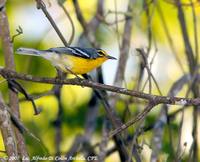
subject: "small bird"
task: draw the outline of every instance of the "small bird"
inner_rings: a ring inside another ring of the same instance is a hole
[[[103,50],[101,49],[90,48],[72,47],[58,47],[54,48],[51,48],[47,50],[39,50],[28,48],[18,48],[16,52],[16,53],[24,55],[29,55],[40,56],[50,61],[53,66],[58,69],[66,73],[70,73],[75,75],[84,74],[88,73],[89,72],[102,65],[106,60],[111,59],[116,59],[116,58],[109,55]]]

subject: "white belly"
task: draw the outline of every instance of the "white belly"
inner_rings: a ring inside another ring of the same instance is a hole
[[[44,58],[50,61],[54,67],[58,68],[63,71],[66,72],[68,72],[67,69],[71,70],[72,66],[72,64],[67,58],[66,56],[65,58],[65,55],[53,53],[47,53],[43,55],[43,59]]]

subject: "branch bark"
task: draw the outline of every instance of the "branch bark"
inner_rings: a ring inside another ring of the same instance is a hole
[[[4,53],[5,65],[6,69],[13,70],[15,70],[14,56],[13,53],[13,46],[11,42],[8,19],[5,8],[5,5],[6,1],[2,0],[0,0],[1,7],[0,14],[0,34],[2,41],[2,46]],[[26,148],[24,139],[22,135],[16,127],[15,129],[16,139],[17,141],[18,153],[20,157],[27,157],[28,155]],[[14,115],[20,118],[19,110],[18,95],[17,93],[12,91],[13,90],[9,90],[9,101],[10,107]]]
[[[176,0],[176,4],[178,11],[178,16],[181,29],[184,42],[185,49],[185,53],[187,57],[188,64],[191,75],[196,75],[197,71],[197,62],[195,59],[195,58],[191,43],[189,39],[185,17],[185,15],[183,11],[183,7],[180,0]],[[199,161],[198,149],[199,147],[197,140],[198,141],[198,120],[198,116],[200,113],[200,106],[196,106],[198,107],[194,107],[193,112],[193,129],[192,133],[193,139],[193,160],[191,160],[195,162]],[[199,85],[195,80],[191,87],[194,97],[199,97],[200,95],[199,89],[200,89]]]
[[[67,42],[57,26],[53,19],[47,10],[46,7],[45,3],[41,0],[36,0],[37,6],[38,9],[42,9],[43,12],[51,24],[53,28],[54,28],[57,34],[61,40],[63,44],[67,47],[68,46],[68,42]]]
[[[150,101],[148,105],[144,108],[145,109],[134,118],[129,121],[125,124],[122,125],[114,130],[110,133],[109,138],[110,138],[119,133],[123,131],[132,125],[139,121],[144,119],[148,113],[149,112],[158,104],[157,101]]]
[[[62,80],[58,78],[40,77],[36,77],[28,74],[21,74],[11,70],[3,69],[5,68],[0,68],[0,74],[5,78],[16,79],[34,82],[50,84],[58,84],[73,85],[77,85],[85,87],[88,87],[101,90],[109,91],[117,93],[131,96],[150,101],[155,101],[156,99],[156,103],[160,104],[181,105],[190,106],[188,105],[193,105],[197,106],[200,105],[200,99],[199,97],[195,98],[174,97],[165,96],[153,95],[137,91],[131,90],[124,88],[108,85],[99,83],[84,79],[80,81],[80,79],[62,79]]]
[[[133,24],[132,19],[133,18],[129,16],[127,14],[125,18],[126,20],[124,26],[123,38],[122,43],[122,47],[120,49],[120,56],[119,61],[115,78],[115,85],[120,86],[122,83],[124,79],[125,67],[128,57],[129,50],[130,48],[130,44],[132,29]],[[132,13],[132,11],[134,0],[129,0],[128,8],[127,11],[128,13]]]
[[[5,104],[2,97],[1,92],[0,94],[0,126],[3,139],[3,140],[7,155],[9,158],[13,157],[17,157],[18,155],[16,142],[15,137],[15,135],[10,118],[10,116],[8,112]],[[16,160],[15,160],[16,162],[18,161]],[[13,159],[12,162],[14,161]]]

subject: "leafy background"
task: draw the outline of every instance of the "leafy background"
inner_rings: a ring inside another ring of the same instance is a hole
[[[34,0],[9,0],[6,7],[10,25],[11,36],[15,34],[19,25],[23,30],[23,34],[15,38],[14,44],[15,50],[20,47],[27,47],[39,49],[47,49],[51,47],[63,46],[63,45],[41,10],[37,10]],[[35,100],[37,106],[42,109],[42,113],[34,117],[31,103],[27,101],[20,102],[20,108],[22,121],[30,131],[41,140],[40,142],[27,135],[26,138],[27,144],[30,155],[51,155],[55,154],[55,120],[58,112],[58,100],[52,95]],[[67,86],[62,87],[61,99],[63,107],[62,120],[62,137],[61,150],[64,154],[70,148],[73,141],[77,134],[84,133],[84,125],[88,103],[91,97],[91,89],[75,86]],[[157,51],[155,59],[153,63],[152,71],[164,95],[166,95],[173,82],[181,76],[182,72],[175,59],[174,55],[170,49],[169,46],[161,17],[156,6],[151,5],[150,10],[152,14],[151,25],[152,34],[157,46]],[[143,8],[143,1],[136,1],[134,7],[132,15],[134,24],[128,63],[126,69],[126,82],[125,86],[129,88],[135,84],[134,78],[137,78],[138,60],[138,56],[134,49],[140,47],[146,48],[149,44],[147,34],[149,24]],[[185,71],[187,71],[187,64],[184,52],[184,47],[177,15],[177,9],[171,4],[164,1],[157,1],[167,22],[167,26],[176,50]],[[43,76],[52,77],[56,76],[56,72],[49,62],[39,57],[23,56],[15,54],[16,71],[22,73],[26,73],[38,76]],[[102,48],[106,50],[109,54],[118,58],[119,54],[118,44],[115,29],[115,25],[109,26],[102,24],[98,30],[97,35],[97,41],[100,42]],[[69,39],[72,29],[68,20],[55,1],[45,1],[49,11],[66,38]],[[187,154],[192,141],[191,131],[192,125],[192,109],[188,108],[185,113],[182,137],[182,143],[188,143],[184,153]],[[71,0],[67,0],[65,4],[73,20],[75,27],[75,36],[72,45],[76,46],[77,41],[82,32],[82,28],[77,20]],[[105,83],[112,84],[116,70],[117,62],[111,61],[107,61],[103,66],[103,71]],[[51,89],[52,85],[43,84],[19,81],[30,94],[40,93]],[[88,21],[94,16],[97,1],[79,0],[80,5],[86,19]],[[150,145],[152,132],[148,132],[139,139],[145,143],[142,153],[147,162],[150,156],[151,150]],[[194,38],[192,14],[190,7],[185,7],[184,10],[186,17],[189,36],[194,48]],[[99,141],[101,134],[102,120],[105,115],[104,109],[100,105],[95,138],[92,139],[94,144]],[[168,138],[164,138],[163,145],[163,159],[171,155],[171,147],[169,143]],[[117,0],[117,7],[119,11],[126,12],[128,0]],[[159,109],[156,109],[149,114],[146,120],[147,125],[154,122],[158,113]],[[175,139],[178,135],[178,126],[180,119],[179,115],[173,122],[173,131]],[[114,12],[114,0],[107,1],[105,3],[105,14],[110,10]],[[8,90],[6,82],[0,83],[0,89],[7,100],[8,97]],[[124,101],[118,101],[116,109],[120,113],[125,107]],[[199,4],[195,9],[197,16],[197,22],[199,27],[200,9]],[[112,154],[106,161],[118,160],[118,154]],[[115,14],[108,14],[107,19],[110,22],[114,22]],[[4,66],[2,50],[0,45],[0,60],[1,66]],[[119,36],[123,30],[123,22],[119,24]],[[0,140],[0,150],[5,150],[2,138]],[[171,106],[170,112],[177,110],[179,106]],[[183,96],[187,86],[178,95]],[[152,93],[158,94],[155,86]],[[131,105],[132,111],[136,111],[134,105]],[[151,51],[150,56],[152,58],[155,51]],[[164,135],[168,136],[168,129]],[[4,156],[4,153],[0,153],[0,156]],[[144,90],[148,93],[148,88]],[[119,15],[119,19],[123,16]],[[19,95],[21,99],[24,97]]]

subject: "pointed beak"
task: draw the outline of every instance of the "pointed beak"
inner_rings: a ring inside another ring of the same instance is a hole
[[[109,59],[118,60],[116,58],[108,55],[106,57]]]

